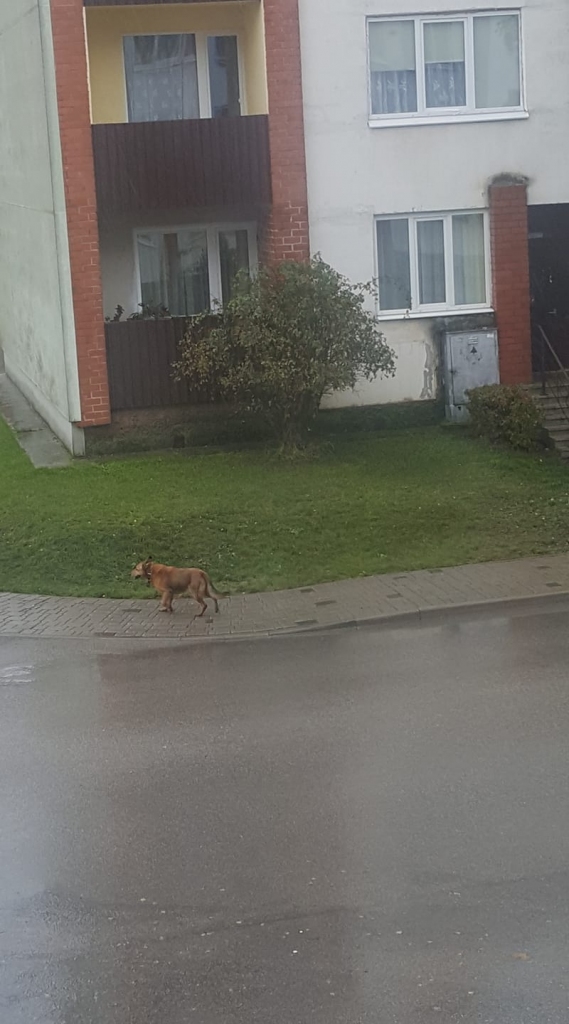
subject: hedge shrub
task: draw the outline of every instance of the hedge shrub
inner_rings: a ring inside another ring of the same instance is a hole
[[[530,394],[521,387],[497,384],[479,387],[468,392],[471,428],[476,435],[485,437],[494,442],[507,445],[515,449],[530,451],[543,447],[545,434],[539,409]]]

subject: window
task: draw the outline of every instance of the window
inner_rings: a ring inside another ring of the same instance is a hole
[[[208,40],[208,56],[211,110],[211,117],[236,116],[240,115],[239,80],[237,40],[236,36],[210,36]]]
[[[198,80],[195,35],[178,35],[133,36],[124,38],[124,48],[129,121],[157,121],[199,117]]]
[[[480,212],[385,218],[378,219],[377,226],[379,306],[382,312],[393,313],[425,312],[488,307],[489,298],[486,229],[486,215]]]
[[[221,297],[224,305],[231,297],[233,292],[233,284],[238,274],[244,271],[248,273],[250,269],[249,234],[245,228],[236,230],[219,232],[221,288]]]
[[[126,36],[123,41],[128,117],[130,121],[142,122],[230,116],[240,116],[241,110],[238,41],[235,35],[206,36],[202,33],[194,34],[170,34]]]
[[[516,112],[523,116],[521,69],[520,12],[502,12],[458,15],[444,17],[434,16],[369,20],[369,43],[371,121],[388,123],[446,117],[472,119],[488,116],[509,116]]]
[[[234,279],[240,270],[253,271],[256,265],[256,233],[254,225],[221,227],[216,226],[142,230],[136,232],[136,243],[140,288],[140,301],[145,305],[166,307],[173,316],[193,316],[210,308],[217,302],[227,302],[231,296]]]

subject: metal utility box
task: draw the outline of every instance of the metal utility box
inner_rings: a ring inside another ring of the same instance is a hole
[[[497,330],[480,330],[482,331],[448,333],[444,334],[444,371],[446,418],[455,422],[465,422],[468,418],[468,404],[466,392],[478,387],[499,382],[498,341]]]

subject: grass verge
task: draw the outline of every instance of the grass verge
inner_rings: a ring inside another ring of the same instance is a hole
[[[569,471],[554,457],[517,455],[496,451],[456,430],[434,427],[395,433],[334,438],[314,458],[290,463],[264,451],[235,452],[165,453],[104,462],[79,462],[62,470],[34,470],[4,423],[0,423],[0,570],[3,590],[67,595],[150,596],[150,591],[128,579],[133,563],[149,553],[158,560],[183,565],[197,564],[209,569],[216,584],[234,592],[283,588],[373,573],[409,570],[567,550],[569,543]]]

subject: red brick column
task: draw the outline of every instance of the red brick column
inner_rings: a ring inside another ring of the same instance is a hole
[[[527,188],[525,184],[506,180],[503,184],[499,181],[492,184],[489,190],[493,289],[493,303],[496,315],[499,340],[500,381],[505,384],[517,384],[530,383],[532,378],[529,255],[527,201]]]
[[[87,68],[82,0],[51,0],[51,12],[67,217],[82,419],[78,426],[94,426],[110,422],[110,412],[99,254],[99,246]]]
[[[304,260],[310,258],[308,207],[303,104],[300,34],[298,0],[265,0],[264,9],[269,103],[269,130],[273,202],[266,227],[262,256],[269,262],[277,262],[284,259]]]

